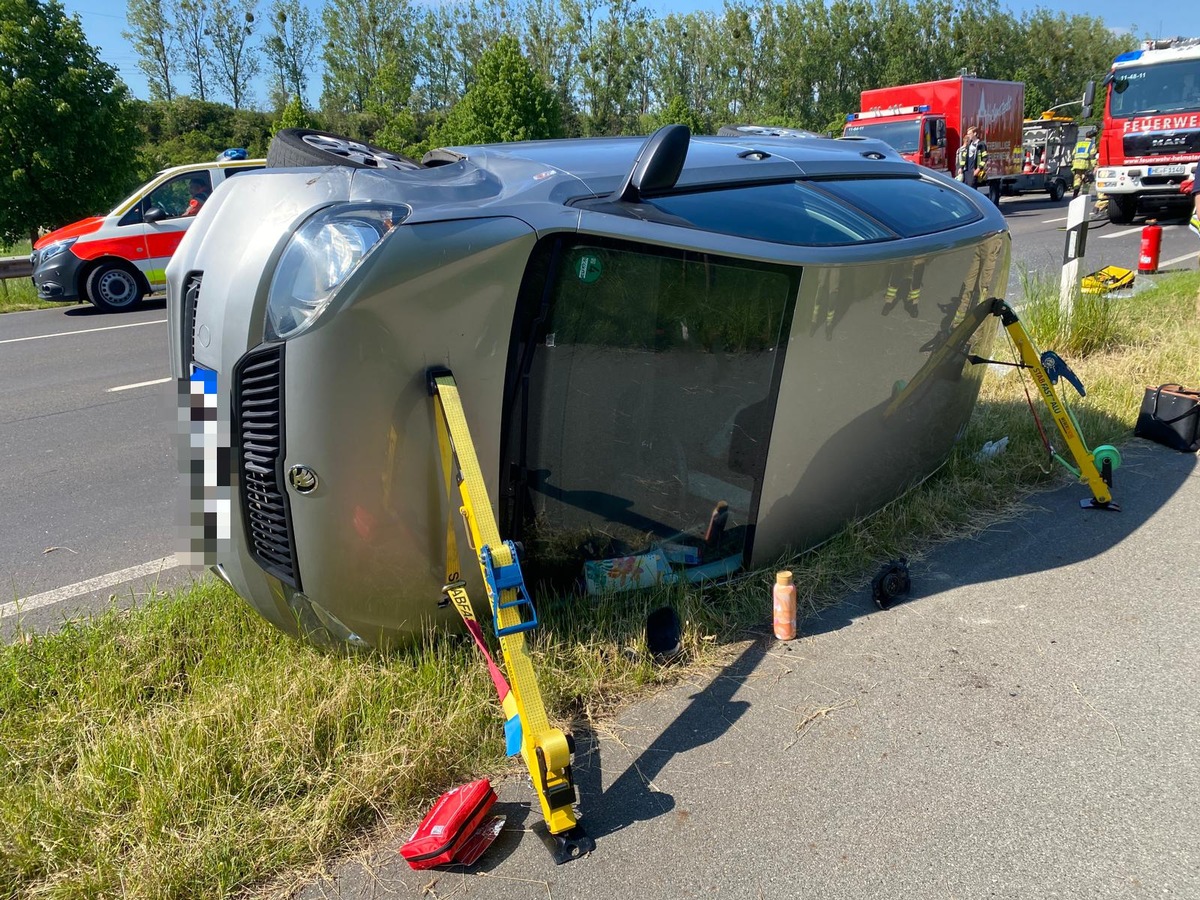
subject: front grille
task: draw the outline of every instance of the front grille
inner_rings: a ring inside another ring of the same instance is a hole
[[[241,477],[239,494],[250,552],[266,571],[297,589],[301,588],[290,519],[290,510],[283,484],[282,462],[284,457],[284,404],[283,399],[284,365],[283,345],[271,345],[251,351],[236,365],[233,386],[239,472]]]
[[[186,354],[184,364],[185,370],[195,358],[195,338],[196,316],[203,273],[196,272],[189,275],[186,280],[182,308],[182,341],[181,345]]]

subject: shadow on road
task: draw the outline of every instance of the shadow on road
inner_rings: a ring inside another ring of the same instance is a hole
[[[636,822],[655,818],[675,809],[674,797],[658,789],[654,781],[674,756],[716,740],[734,725],[750,707],[749,701],[733,699],[734,695],[765,656],[770,645],[768,640],[760,638],[749,645],[736,659],[723,669],[703,688],[689,697],[686,707],[656,739],[629,762],[622,774],[604,791],[602,783],[602,756],[599,738],[586,721],[573,724],[576,753],[573,769],[582,807],[587,811],[585,826],[590,836],[597,839],[621,830]],[[616,741],[607,741],[604,749],[610,758],[616,755]]]
[[[163,295],[147,298],[140,304],[132,309],[113,313],[103,311],[89,303],[71,306],[64,310],[64,315],[71,317],[107,317],[118,318],[130,312],[153,310],[165,310],[166,302],[166,297]]]
[[[1121,508],[1119,512],[1080,509],[1077,501],[1091,496],[1084,485],[1074,484],[1031,496],[1028,504],[1054,512],[1051,526],[1033,529],[1021,518],[995,525],[976,537],[940,549],[927,560],[911,565],[912,588],[902,602],[911,604],[953,588],[1015,578],[1025,574],[1065,567],[1097,557],[1131,537],[1170,500],[1187,478],[1195,477],[1197,459],[1136,438],[1122,446],[1123,465],[1115,472],[1113,493]],[[851,625],[865,615],[879,613],[867,589],[855,592],[839,604],[812,615],[802,623],[801,633],[806,636],[828,633]],[[1137,576],[1133,572],[1127,589],[1135,587]],[[1070,584],[1064,580],[1063,591],[1070,591]]]

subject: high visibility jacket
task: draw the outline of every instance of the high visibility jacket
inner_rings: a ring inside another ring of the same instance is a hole
[[[1072,161],[1072,170],[1086,170],[1091,168],[1094,162],[1095,154],[1095,149],[1093,141],[1086,139],[1082,139],[1077,142],[1074,149]]]
[[[974,183],[981,183],[987,179],[986,171],[988,154],[986,144],[983,140],[977,138],[973,143],[976,149]],[[967,180],[964,170],[967,164],[968,154],[971,143],[965,142],[959,147],[957,156],[956,179],[962,181]]]

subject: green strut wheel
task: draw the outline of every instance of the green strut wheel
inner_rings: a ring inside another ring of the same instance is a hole
[[[1097,469],[1103,471],[1105,463],[1110,464],[1111,470],[1115,471],[1121,464],[1121,455],[1116,447],[1109,445],[1100,445],[1093,450],[1092,457],[1094,463]]]

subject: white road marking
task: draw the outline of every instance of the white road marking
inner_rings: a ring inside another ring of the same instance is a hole
[[[1063,217],[1055,218],[1047,220],[1042,220],[1042,224],[1050,224],[1067,221],[1068,217],[1064,215]]]
[[[1127,228],[1110,234],[1100,235],[1098,239],[1106,240],[1131,236],[1140,236],[1141,232],[1141,229],[1135,228]]]
[[[1194,251],[1172,259],[1160,262],[1158,266],[1161,268],[1194,259],[1200,256],[1200,251]]]
[[[166,319],[142,322],[70,331],[1,340],[0,344],[11,343],[82,334],[147,325],[166,323]]]
[[[130,384],[110,388],[105,392],[119,392],[147,386],[159,385],[173,380],[169,377],[153,380]]]
[[[93,591],[100,590],[138,578],[155,575],[179,565],[176,557],[172,555],[89,579],[59,588],[30,596],[0,606],[0,619],[16,614],[30,611],[85,595]]]

